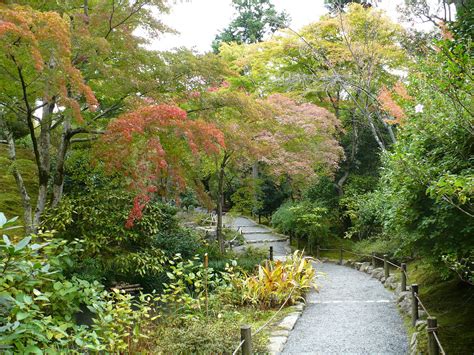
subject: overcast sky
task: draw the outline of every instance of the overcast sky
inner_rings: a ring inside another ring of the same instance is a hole
[[[164,23],[180,33],[176,35],[165,35],[153,42],[149,48],[159,50],[167,50],[182,46],[190,48],[194,48],[200,52],[205,52],[211,50],[211,44],[217,33],[229,24],[233,16],[234,10],[231,4],[231,0],[188,0],[184,1],[178,1],[172,7],[170,14],[160,16]],[[324,4],[324,0],[272,0],[278,10],[285,10],[291,16],[291,27],[296,30],[309,23],[317,21],[326,11]],[[384,9],[387,13],[394,21],[398,20],[399,15],[396,10],[397,5],[403,2],[403,0],[383,0],[378,3],[378,7]]]

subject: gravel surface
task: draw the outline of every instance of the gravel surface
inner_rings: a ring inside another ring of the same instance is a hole
[[[326,275],[318,276],[317,283],[320,287],[320,293],[312,292],[308,295],[306,308],[289,337],[282,354],[406,354],[408,350],[408,338],[400,315],[397,310],[393,294],[384,288],[380,282],[366,274],[350,268],[329,263],[321,264],[315,264],[316,270]]]

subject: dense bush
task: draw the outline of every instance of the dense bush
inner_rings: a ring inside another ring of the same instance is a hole
[[[58,237],[68,240],[81,239],[82,254],[74,262],[68,273],[90,280],[98,280],[108,285],[122,281],[142,284],[147,290],[160,289],[162,283],[165,279],[163,275],[163,257],[179,253],[186,257],[191,257],[197,253],[202,244],[198,235],[192,231],[180,226],[177,216],[178,209],[170,204],[157,200],[151,201],[143,211],[142,217],[129,228],[125,225],[133,204],[134,195],[126,189],[120,179],[106,176],[99,165],[91,163],[86,152],[76,151],[69,161],[65,189],[66,194],[57,208],[48,212],[43,219],[43,226],[48,229],[57,231]]]
[[[330,236],[331,220],[327,207],[321,207],[318,203],[313,203],[307,200],[297,202],[288,202],[282,205],[272,216],[272,225],[282,233],[301,239],[305,240],[310,244],[320,243],[325,240]]]
[[[2,353],[40,353],[45,349],[59,352],[78,351],[121,351],[129,349],[128,340],[138,341],[140,323],[137,321],[149,312],[145,302],[133,302],[131,297],[117,293],[107,293],[99,282],[89,282],[75,277],[69,278],[62,273],[70,260],[70,256],[76,252],[77,244],[55,238],[50,234],[44,233],[38,236],[29,236],[16,243],[12,242],[5,233],[0,244],[0,347]],[[0,212],[0,232],[5,232],[12,227],[13,221],[8,221]],[[88,320],[89,325],[79,325],[77,321],[80,314],[87,310],[94,318]]]

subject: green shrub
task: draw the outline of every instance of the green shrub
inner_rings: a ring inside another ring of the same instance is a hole
[[[59,352],[74,351],[80,352],[89,351],[122,351],[128,349],[128,337],[138,342],[138,320],[143,318],[150,311],[145,302],[134,303],[129,296],[104,291],[104,287],[96,281],[92,283],[75,277],[68,278],[63,275],[64,267],[69,261],[77,244],[54,238],[52,234],[44,233],[37,236],[33,235],[24,238],[17,243],[13,243],[5,233],[0,244],[0,348],[3,353],[40,353],[44,348]],[[93,325],[78,325],[75,318],[85,307],[94,314]],[[13,220],[8,221],[0,212],[0,232],[4,233],[12,228]]]
[[[180,226],[176,217],[177,208],[158,201],[150,202],[143,212],[143,217],[130,228],[125,228],[125,222],[131,207],[132,196],[124,190],[107,188],[90,190],[87,194],[64,197],[57,209],[48,212],[44,219],[44,224],[47,228],[57,230],[58,237],[70,240],[77,238],[82,239],[81,247],[83,251],[71,268],[70,273],[91,280],[95,279],[108,284],[123,281],[131,283],[143,283],[148,290],[159,289],[162,278],[164,257],[180,253],[187,258],[196,254],[201,244],[199,237],[191,231]]]
[[[331,217],[327,208],[306,200],[298,202],[288,202],[281,206],[272,216],[272,225],[281,232],[307,241],[312,244],[320,243],[328,238],[331,234]]]

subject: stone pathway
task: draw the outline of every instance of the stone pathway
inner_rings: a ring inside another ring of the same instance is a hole
[[[312,292],[308,295],[305,309],[289,336],[282,353],[287,354],[406,354],[408,350],[408,337],[405,330],[402,319],[396,307],[394,294],[384,288],[380,282],[366,274],[350,268],[329,263],[319,263],[315,265],[317,271],[326,274],[317,278],[317,283],[320,287],[320,293]]]
[[[291,252],[288,241],[286,237],[275,233],[270,229],[262,225],[260,225],[246,217],[237,217],[231,219],[227,217],[224,221],[227,227],[237,230],[241,229],[246,242],[245,245],[233,248],[237,251],[242,250],[250,246],[254,248],[264,249],[268,251],[270,246],[273,246],[274,256],[282,258]]]

